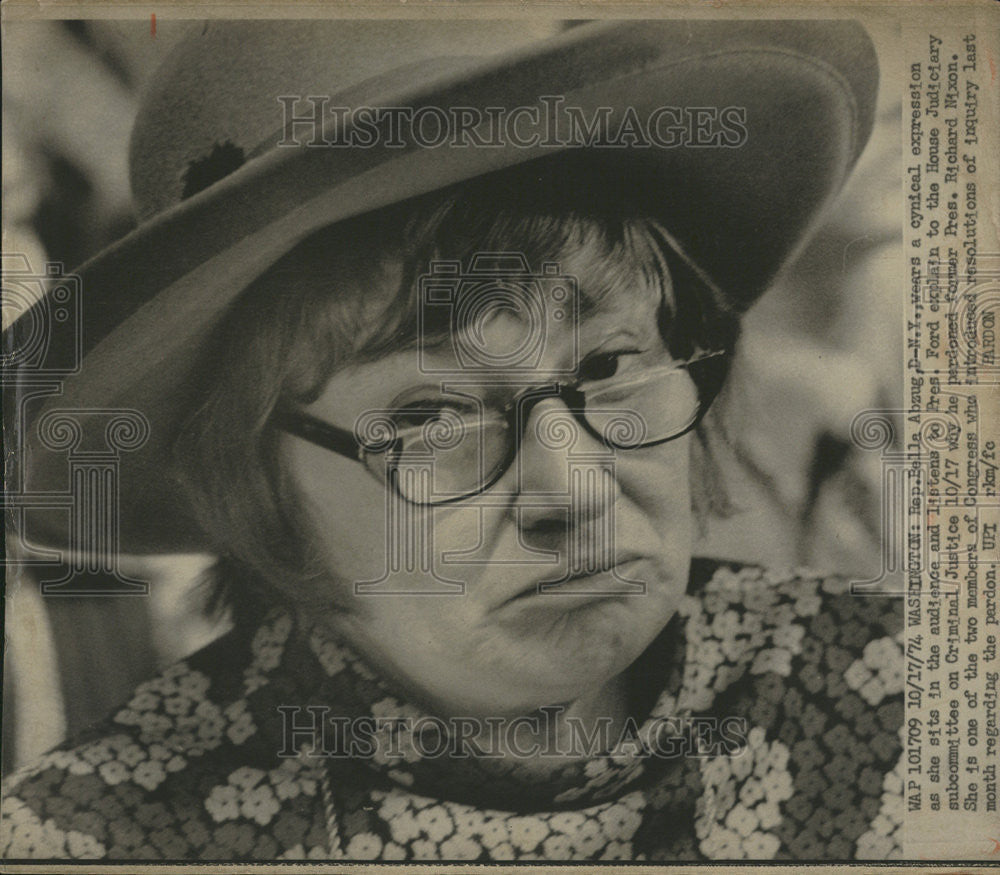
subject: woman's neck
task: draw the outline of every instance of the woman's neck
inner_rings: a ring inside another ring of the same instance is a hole
[[[518,759],[530,768],[546,769],[564,763],[568,759],[578,759],[605,753],[612,749],[622,734],[628,714],[627,688],[624,675],[619,675],[595,691],[570,702],[542,707],[532,714],[487,721],[486,726],[473,741],[480,750],[505,759]]]

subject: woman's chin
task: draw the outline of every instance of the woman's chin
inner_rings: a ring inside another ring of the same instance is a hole
[[[592,692],[625,670],[640,654],[669,620],[673,610],[662,610],[665,605],[642,596],[583,596],[543,594],[529,597],[538,603],[506,609],[496,621],[497,628],[503,630],[509,653],[517,653],[517,662],[510,669],[521,690],[546,691],[541,704],[566,701]]]

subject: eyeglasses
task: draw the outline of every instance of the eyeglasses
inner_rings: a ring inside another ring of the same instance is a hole
[[[679,366],[676,362],[644,369],[640,374],[597,381],[575,380],[525,388],[505,402],[487,401],[470,393],[469,386],[443,384],[432,391],[422,388],[414,398],[405,392],[385,409],[369,411],[358,419],[353,431],[334,426],[300,409],[279,407],[273,423],[283,431],[363,464],[383,484],[389,483],[403,499],[418,505],[448,504],[478,495],[493,486],[511,466],[523,441],[532,409],[544,399],[559,398],[582,429],[611,450],[630,450],[653,446],[679,438],[697,426],[718,394],[728,372],[730,357],[726,351],[703,354]],[[536,438],[552,447],[565,437],[565,420],[537,418]],[[406,476],[408,470],[429,469],[431,478]]]

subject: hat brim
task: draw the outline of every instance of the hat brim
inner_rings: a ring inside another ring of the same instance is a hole
[[[539,105],[544,96],[558,95],[590,116],[600,107],[633,108],[641,119],[660,107],[740,107],[745,113],[747,136],[737,148],[681,146],[607,150],[608,162],[627,160],[641,167],[658,199],[658,216],[690,257],[740,309],[750,306],[801,242],[823,206],[841,188],[871,132],[877,84],[877,60],[870,40],[860,24],[844,21],[721,22],[705,20],[586,24],[507,56],[477,61],[393,94],[372,94],[359,105],[510,107]],[[136,410],[149,426],[148,440],[116,455],[118,544],[123,553],[184,552],[207,549],[172,475],[170,447],[184,408],[190,369],[208,335],[236,297],[271,264],[311,232],[353,216],[552,153],[552,146],[429,149],[413,144],[404,148],[276,148],[259,155],[209,188],[152,218],[78,270],[82,285],[83,367],[63,379],[62,394],[36,402],[21,400],[15,423],[29,422],[21,449],[23,487],[28,495],[67,489],[67,455],[38,433],[37,423],[52,410]],[[21,521],[27,539],[69,548],[77,539],[64,511],[27,511]]]

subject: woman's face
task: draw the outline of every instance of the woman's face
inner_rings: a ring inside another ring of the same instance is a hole
[[[546,398],[532,407],[516,459],[497,482],[479,496],[433,508],[405,502],[361,464],[289,435],[282,436],[281,452],[303,501],[330,576],[302,602],[309,617],[335,629],[380,671],[400,684],[416,700],[442,714],[474,716],[523,714],[544,705],[566,704],[595,693],[623,672],[671,618],[686,587],[692,532],[689,486],[689,435],[652,447],[613,451],[582,428],[558,398]],[[401,351],[374,362],[346,367],[335,374],[308,413],[347,430],[366,412],[390,408],[400,399],[439,394],[443,384],[467,383],[461,391],[485,398],[515,394],[523,387],[568,380],[567,371],[577,370],[595,386],[612,377],[619,379],[670,359],[658,329],[659,294],[651,291],[609,300],[577,325],[547,325],[538,368],[492,369],[488,375],[463,370],[448,342],[433,349]],[[526,327],[516,316],[500,311],[482,327],[475,349],[512,350],[524,339]],[[546,590],[541,583],[572,578]],[[485,386],[500,379],[510,386]]]

